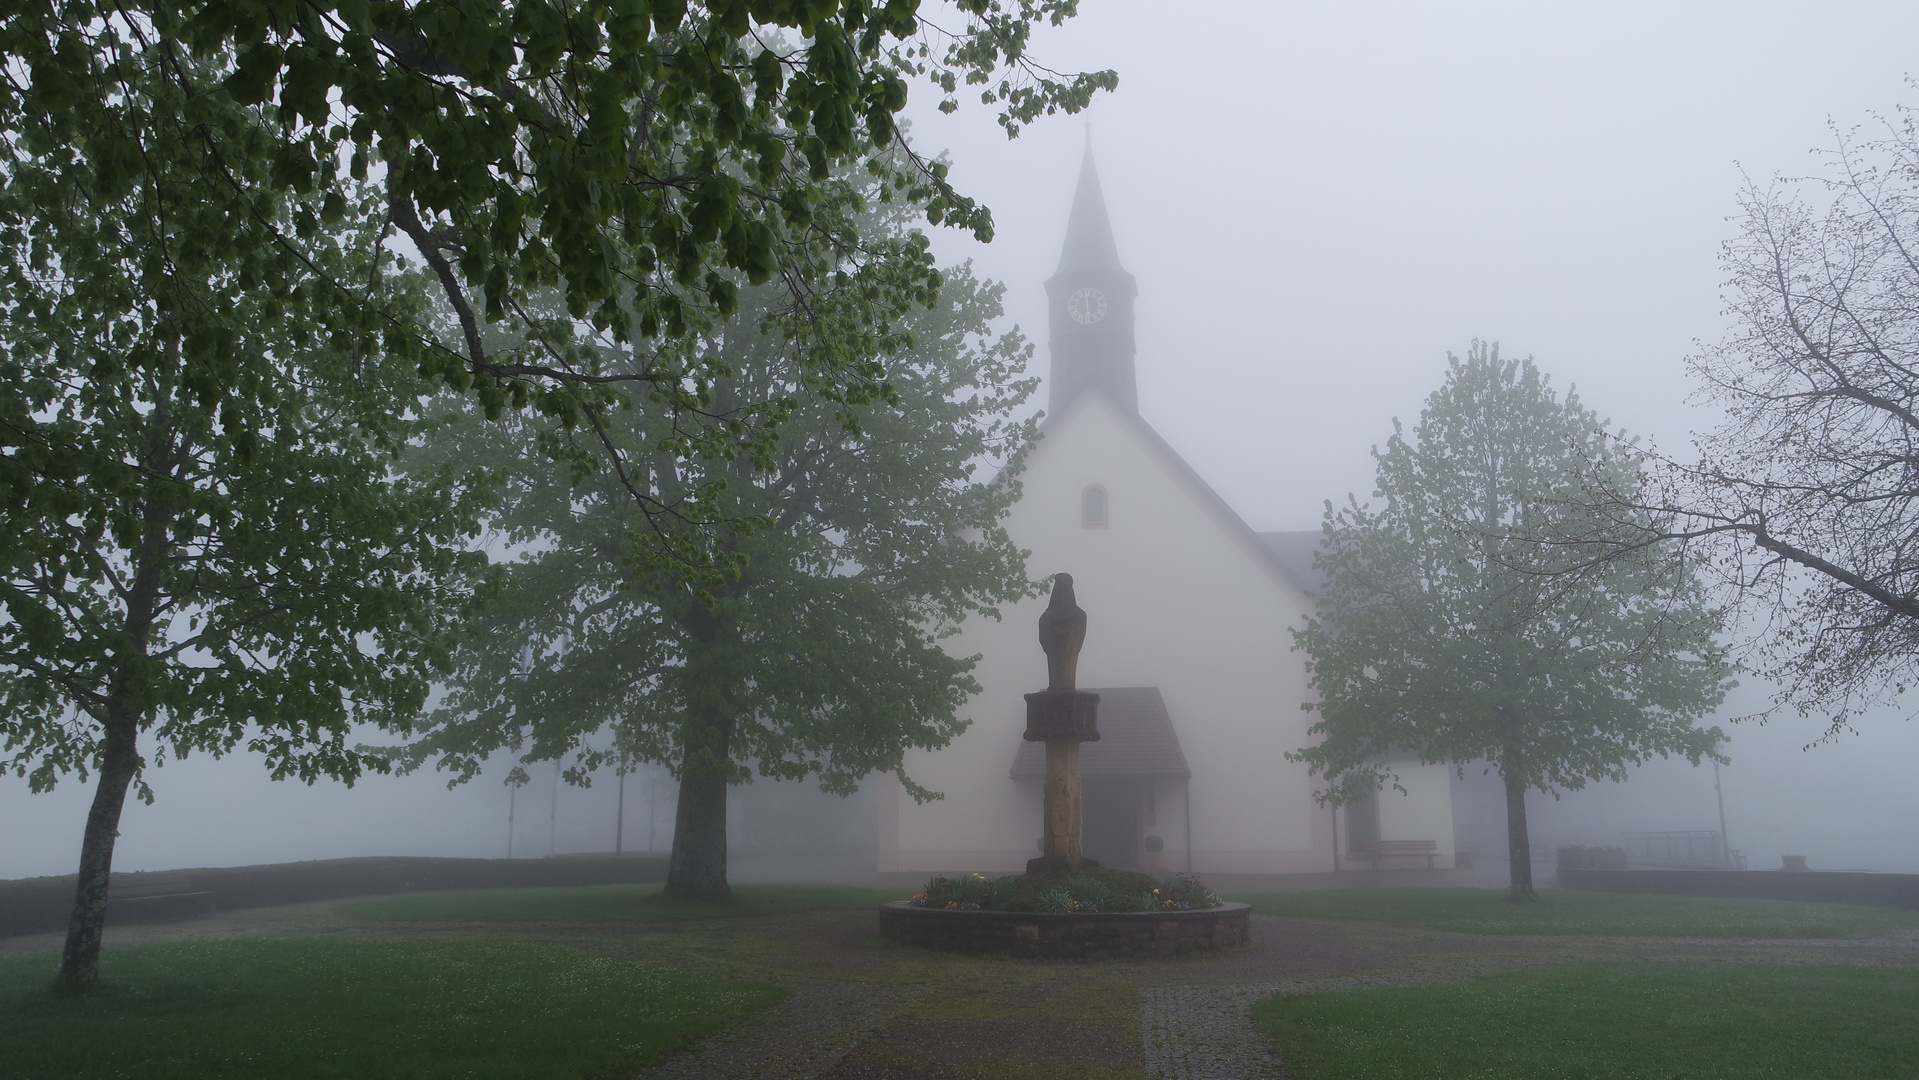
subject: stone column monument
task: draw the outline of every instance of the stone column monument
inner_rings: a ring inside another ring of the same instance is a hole
[[[1042,692],[1025,695],[1027,714],[1026,741],[1043,741],[1046,746],[1043,823],[1043,855],[1028,862],[1027,873],[1042,873],[1098,864],[1082,855],[1082,798],[1078,763],[1080,742],[1098,739],[1097,720],[1098,695],[1076,689],[1077,659],[1085,637],[1087,614],[1077,606],[1070,574],[1056,574],[1050,601],[1039,621],[1039,639],[1047,658],[1049,686]]]

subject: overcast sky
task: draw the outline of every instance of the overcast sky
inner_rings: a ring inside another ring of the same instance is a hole
[[[1009,315],[1036,339],[1044,373],[1044,281],[1056,261],[1088,121],[1122,259],[1137,277],[1140,411],[1256,529],[1316,528],[1324,500],[1372,490],[1369,451],[1442,380],[1446,355],[1483,336],[1537,362],[1614,423],[1680,451],[1699,418],[1687,405],[1683,357],[1724,331],[1715,258],[1744,179],[1812,171],[1834,123],[1846,128],[1919,99],[1907,81],[1919,36],[1919,5],[1909,3],[1305,4],[1084,0],[1081,17],[1036,39],[1036,57],[1059,70],[1116,67],[1122,83],[1084,118],[1045,119],[1009,143],[982,106],[941,118],[924,93],[912,109],[919,148],[951,151],[956,184],[993,207],[999,236],[989,247],[943,234],[937,250],[1008,284]],[[498,854],[507,796],[491,777],[450,796],[431,778],[369,781],[360,791],[270,783],[245,759],[171,766],[154,775],[158,806],[129,805],[117,865],[128,869],[371,853]],[[1878,717],[1859,738],[1803,756],[1797,748],[1816,732],[1790,721],[1737,732],[1725,787],[1731,839],[1769,867],[1781,851],[1805,851],[1816,865],[1919,871],[1919,797],[1905,779],[1919,750],[1919,728]],[[71,871],[87,792],[75,785],[36,799],[15,779],[0,779],[0,878]],[[1675,811],[1636,827],[1715,828],[1709,785],[1667,770]],[[566,825],[559,848],[603,846],[594,830]]]
[[[1035,55],[1058,70],[1116,67],[1122,84],[1083,117],[1044,120],[1009,143],[983,107],[942,118],[917,102],[916,145],[951,151],[955,182],[993,207],[999,236],[988,246],[946,234],[936,248],[1008,284],[1008,314],[1036,339],[1044,372],[1044,281],[1055,267],[1088,123],[1122,261],[1137,278],[1140,411],[1257,530],[1317,528],[1325,500],[1372,492],[1371,448],[1387,439],[1395,416],[1410,426],[1445,373],[1445,356],[1482,337],[1527,356],[1615,424],[1681,456],[1712,413],[1690,404],[1684,357],[1725,333],[1717,260],[1744,184],[1816,172],[1835,134],[1912,104],[1919,6],[1910,3],[1302,4],[1086,0],[1081,17],[1035,41]],[[1919,871],[1919,790],[1905,778],[1919,753],[1919,727],[1888,711],[1836,743],[1801,752],[1820,727],[1792,716],[1734,727],[1725,782],[1729,837],[1760,869],[1778,866],[1778,853],[1809,851],[1813,866]],[[1662,765],[1628,788],[1602,784],[1541,815],[1576,832],[1582,811],[1594,830],[1717,828],[1709,773]],[[1762,709],[1765,688],[1748,682],[1723,715]]]
[[[1395,415],[1411,423],[1445,371],[1445,355],[1482,336],[1537,362],[1615,423],[1679,451],[1694,423],[1682,358],[1723,331],[1716,256],[1744,178],[1812,170],[1831,121],[1849,127],[1919,98],[1905,82],[1919,37],[1919,5],[1822,3],[1386,4],[1166,3],[1085,0],[1081,16],[1036,41],[1035,55],[1058,70],[1116,67],[1122,84],[1082,117],[1047,119],[1008,143],[985,107],[938,118],[923,98],[914,140],[923,150],[951,149],[957,185],[993,207],[999,237],[988,246],[945,235],[938,248],[1007,283],[1010,314],[1045,347],[1043,282],[1055,266],[1088,123],[1123,263],[1138,277],[1140,410],[1257,529],[1316,528],[1325,499],[1371,492],[1370,447],[1385,440]]]

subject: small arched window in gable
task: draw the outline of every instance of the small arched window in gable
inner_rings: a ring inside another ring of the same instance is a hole
[[[1108,526],[1108,494],[1105,487],[1095,484],[1086,486],[1082,494],[1082,526],[1088,528],[1104,528]]]

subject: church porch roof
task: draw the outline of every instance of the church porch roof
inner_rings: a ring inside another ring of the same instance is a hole
[[[1100,740],[1083,743],[1080,749],[1081,776],[1190,777],[1190,772],[1161,693],[1158,687],[1124,687],[1120,688],[1085,688],[1100,696],[1098,719]],[[1009,775],[1016,778],[1045,777],[1045,751],[1043,742],[1021,742]]]

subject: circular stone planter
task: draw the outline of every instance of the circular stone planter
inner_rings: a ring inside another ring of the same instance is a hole
[[[1066,914],[954,910],[911,906],[906,900],[879,905],[881,937],[914,945],[964,953],[997,953],[1041,957],[1088,958],[1160,957],[1227,950],[1250,941],[1249,905],[1229,902],[1213,908],[1174,912],[1078,913]]]

